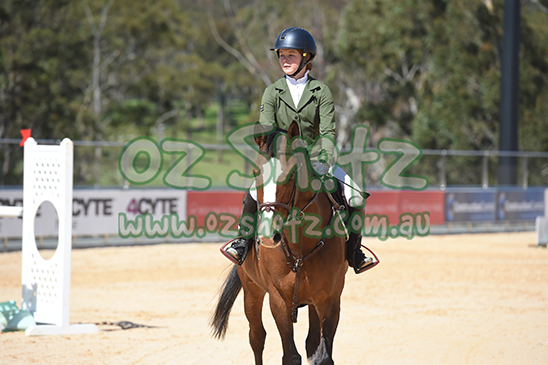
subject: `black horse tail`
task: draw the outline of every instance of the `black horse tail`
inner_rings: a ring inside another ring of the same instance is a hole
[[[213,330],[213,337],[220,339],[224,339],[228,328],[228,322],[231,310],[238,295],[242,288],[242,285],[239,277],[237,273],[237,267],[235,264],[227,277],[221,289],[222,291],[215,310],[210,319],[210,323],[209,323]]]

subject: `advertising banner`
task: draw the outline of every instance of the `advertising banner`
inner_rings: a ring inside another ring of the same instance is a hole
[[[205,227],[213,233],[214,224],[222,225],[224,229],[235,229],[242,209],[243,192],[231,191],[190,191],[174,189],[75,189],[73,193],[73,235],[84,236],[119,235],[120,217],[124,218],[124,234],[129,237],[140,235],[126,226],[133,221],[137,225],[141,216],[143,224],[158,222],[162,223],[162,217],[168,216],[179,225],[191,216],[195,217],[196,228]],[[544,215],[544,189],[514,190],[486,191],[451,191],[447,192],[435,191],[371,191],[372,195],[367,201],[365,213],[371,216],[383,216],[393,224],[397,224],[402,214],[429,212],[431,226],[449,222],[464,222],[506,220],[533,220],[538,216]],[[57,214],[51,204],[46,202],[38,210],[35,221],[35,236],[57,236]],[[15,238],[22,236],[22,220],[17,218],[0,218],[0,237]],[[22,206],[23,189],[1,189],[0,194],[0,205],[9,206]],[[163,225],[157,225],[152,231],[163,230]]]
[[[492,221],[495,219],[496,201],[496,192],[446,192],[445,206],[446,220],[448,222],[462,222],[485,221]]]
[[[497,191],[497,203],[496,220],[535,220],[537,216],[542,216],[544,213],[544,194],[543,190],[529,190],[525,191]]]
[[[244,192],[228,191],[213,191],[207,192],[189,191],[187,197],[187,212],[188,216],[196,216],[198,225],[201,226],[205,224],[205,217],[211,212],[218,214],[231,216],[238,220],[242,211],[242,203],[244,196]]]
[[[365,211],[366,214],[386,215],[389,221],[396,222],[399,220],[401,214],[414,213],[420,213],[429,212],[430,216],[430,224],[435,225],[444,223],[444,193],[439,191],[425,191],[421,192],[402,190],[404,191],[379,191],[371,190],[372,195],[367,200]]]
[[[368,214],[386,215],[389,221],[397,222],[401,213],[399,206],[399,191],[374,191],[370,191],[371,195],[366,201],[365,213]]]
[[[160,219],[163,215],[176,214],[182,219],[186,219],[186,191],[170,189],[131,189],[127,190],[117,189],[74,189],[73,194],[73,235],[79,236],[94,235],[118,235],[119,213],[124,213],[129,221],[138,215],[151,214],[154,219]],[[56,236],[58,227],[56,211],[51,203],[45,201],[38,210],[35,221],[35,236]],[[17,218],[0,218],[0,237],[16,238],[22,236],[22,220]],[[23,190],[0,190],[0,205],[13,206],[22,206]]]
[[[425,191],[421,192],[409,191],[400,191],[400,211],[403,213],[407,213],[430,212],[430,225],[437,225],[445,223],[444,210],[444,193],[440,191]]]

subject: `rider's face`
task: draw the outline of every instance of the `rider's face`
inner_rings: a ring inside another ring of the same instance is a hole
[[[291,75],[297,71],[301,62],[302,58],[300,51],[293,49],[279,49],[279,59],[280,65],[283,71],[287,75]],[[297,75],[294,77],[298,79],[303,76]],[[301,73],[304,74],[305,70],[303,69]]]

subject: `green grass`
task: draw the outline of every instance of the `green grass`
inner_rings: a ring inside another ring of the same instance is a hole
[[[99,170],[95,158],[95,148],[78,146],[75,150],[75,185],[122,186],[125,182],[119,170],[118,162],[122,148],[110,147],[103,147]],[[222,150],[220,158],[217,150],[205,150],[205,154],[185,175],[199,175],[206,176],[211,179],[211,188],[229,188],[226,181],[231,171],[237,170],[241,173],[245,173],[245,161],[232,150]],[[181,120],[177,125],[172,125],[167,127],[164,134],[165,138],[171,138],[185,140],[203,146],[209,144],[217,144],[217,123],[219,104],[212,104],[205,110],[202,121],[195,118],[190,121],[190,134],[185,121]],[[239,102],[233,102],[226,106],[226,120],[221,143],[226,145],[226,136],[236,127],[250,120],[250,116],[246,104]],[[182,153],[172,155],[163,153],[163,166],[157,177],[144,185],[133,185],[145,187],[167,187],[163,181],[170,168],[176,164]],[[118,134],[112,136],[109,140],[131,140],[139,136],[135,134],[135,128],[129,126]],[[187,157],[177,168],[177,172],[181,172],[187,167],[189,159]],[[145,162],[144,158],[138,159],[137,168],[142,168]],[[147,136],[160,143],[158,135]],[[249,166],[247,174],[251,174]]]

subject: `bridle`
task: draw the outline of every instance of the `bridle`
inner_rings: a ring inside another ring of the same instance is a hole
[[[292,209],[296,207],[297,193],[296,185],[294,182],[290,198],[288,203],[276,202],[266,202],[258,204],[258,209],[262,212],[276,212],[276,208],[284,209],[289,213],[285,221],[289,221],[291,218],[289,215]],[[318,195],[318,191],[314,195],[302,209],[298,208],[299,212],[298,217],[302,218],[305,214],[304,212],[316,199]],[[288,182],[294,180],[294,172],[289,179]]]

